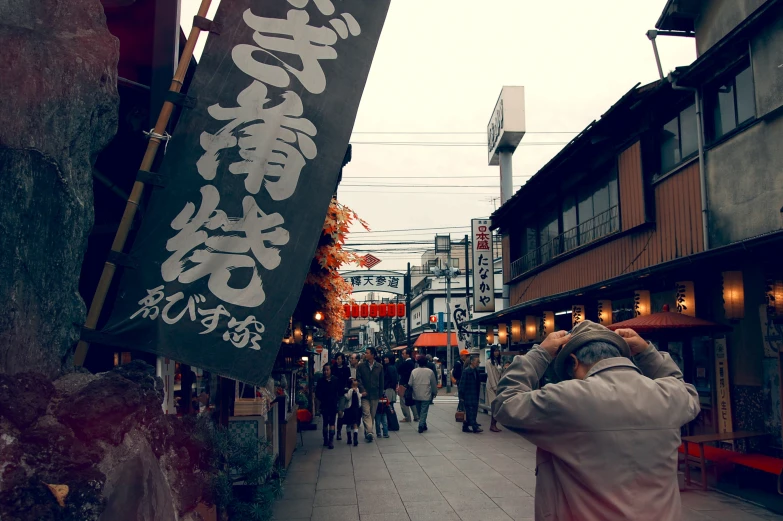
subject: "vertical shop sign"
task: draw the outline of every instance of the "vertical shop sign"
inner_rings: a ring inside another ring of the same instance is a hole
[[[714,340],[715,352],[717,395],[718,415],[718,425],[719,433],[729,433],[733,431],[732,421],[730,392],[729,373],[727,354],[727,346],[725,337]]]
[[[474,312],[495,312],[494,272],[493,245],[489,219],[472,219],[472,243],[473,265]]]
[[[264,0],[234,0],[220,4],[214,20],[223,26],[222,34],[210,36],[188,92],[198,105],[182,114],[159,171],[167,186],[154,190],[130,255],[140,266],[125,272],[105,335],[124,346],[155,353],[252,384],[265,385],[315,253],[331,197],[334,193],[359,104],[390,0]]]

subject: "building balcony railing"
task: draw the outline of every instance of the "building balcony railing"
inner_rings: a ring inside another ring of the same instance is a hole
[[[559,256],[567,252],[619,231],[619,209],[617,205],[592,218],[565,232],[511,263],[511,278],[514,279],[535,268],[550,262]]]

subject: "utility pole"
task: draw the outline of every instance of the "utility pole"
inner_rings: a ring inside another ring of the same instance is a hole
[[[407,263],[407,275],[404,284],[404,288],[406,295],[406,334],[407,338],[406,345],[409,353],[412,353],[410,344],[411,340],[411,297],[412,287],[411,268],[411,264]]]
[[[465,244],[465,273],[466,295],[466,320],[471,320],[470,305],[470,280],[469,276],[470,272],[470,255],[469,240],[469,236],[466,234],[464,238]]]
[[[446,296],[447,318],[447,325],[446,329],[447,337],[446,339],[447,349],[447,393],[451,393],[451,372],[453,364],[452,348],[451,343],[451,277],[452,273],[451,264],[451,248],[449,243],[449,249],[447,255],[446,278],[447,289]]]

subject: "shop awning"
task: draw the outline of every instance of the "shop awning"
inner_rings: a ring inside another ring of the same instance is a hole
[[[668,306],[664,306],[664,311],[639,317],[610,325],[608,328],[614,330],[626,328],[632,329],[640,334],[649,334],[659,332],[679,332],[689,334],[709,333],[723,331],[731,331],[730,327],[699,318],[675,312],[669,311]]]
[[[445,332],[426,332],[419,335],[413,347],[433,348],[431,347],[447,347],[447,337]],[[458,345],[458,338],[456,333],[451,333],[451,345],[455,347]]]
[[[392,348],[391,351],[396,352],[397,352],[401,351],[407,347],[408,346],[397,346],[399,347]]]

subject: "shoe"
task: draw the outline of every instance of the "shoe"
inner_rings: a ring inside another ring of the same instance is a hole
[[[405,418],[401,420],[400,419],[400,423],[409,423],[412,421],[409,419]]]
[[[491,425],[490,427],[490,431],[493,432],[502,432],[501,428],[500,430],[496,425]]]
[[[341,431],[340,429],[338,432],[337,430],[336,437],[337,441],[341,441],[342,440]]]
[[[352,439],[351,434],[349,431],[347,434],[346,432],[347,444],[350,446],[352,443]]]
[[[424,428],[423,427],[419,427],[418,429],[418,433],[421,434],[424,432]]]
[[[359,433],[355,432],[353,434],[353,445],[354,447],[358,446],[358,434]]]
[[[332,432],[329,437],[328,449],[331,450],[335,449],[334,448],[334,444],[333,442],[334,438],[334,434]]]
[[[366,435],[366,441],[369,443],[371,443],[374,439],[372,434],[371,433]]]
[[[483,432],[483,429],[477,427],[473,429],[473,433],[479,433]]]
[[[426,424],[423,428],[425,432],[426,431],[428,430],[428,426]]]
[[[324,436],[324,441],[323,445],[324,447],[328,447],[329,443],[328,438],[327,436]]]
[[[471,431],[469,427],[465,426],[462,427],[462,432],[470,433]]]
[[[383,437],[387,439],[391,437],[387,434],[386,433]]]
[[[376,432],[376,436],[377,438],[381,438],[382,436],[380,432]]]

